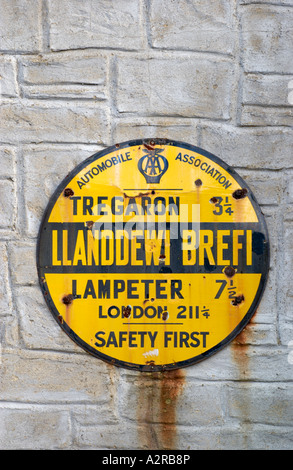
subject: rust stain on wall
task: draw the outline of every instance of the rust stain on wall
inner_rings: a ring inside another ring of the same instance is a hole
[[[160,412],[162,425],[160,435],[160,441],[164,449],[176,449],[177,429],[176,423],[177,421],[177,412],[176,407],[183,390],[185,382],[185,374],[181,368],[167,373],[166,372],[162,374],[160,397]]]
[[[137,418],[138,422],[146,423],[143,429],[144,434],[143,438],[147,443],[148,449],[176,449],[177,433],[177,409],[178,401],[184,388],[185,380],[185,372],[181,369],[165,372],[153,372],[146,375],[142,374],[138,381],[139,397],[137,404]]]
[[[252,338],[253,332],[251,328],[253,319],[256,317],[258,310],[257,308],[250,322],[246,326],[237,336],[234,340],[232,344],[232,354],[234,362],[237,366],[238,372],[238,380],[249,380],[251,375],[250,372],[250,364],[249,349],[252,342]]]
[[[249,331],[246,327],[236,338],[233,343],[232,348],[233,357],[234,361],[237,366],[238,374],[238,379],[243,380],[249,378],[249,360],[247,338],[248,340]]]
[[[234,403],[239,412],[241,423],[241,433],[243,440],[243,444],[244,448],[249,448],[249,439],[251,435],[251,406],[253,398],[250,388],[251,372],[251,368],[249,351],[251,340],[251,335],[250,322],[240,333],[235,339],[232,345],[232,356],[237,368],[237,380],[246,382],[241,387],[241,399]]]

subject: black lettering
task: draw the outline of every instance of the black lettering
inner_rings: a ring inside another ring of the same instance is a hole
[[[83,215],[86,215],[87,213],[91,215],[93,215],[92,209],[94,201],[93,202],[93,197],[89,196],[85,196],[84,198],[83,196]]]
[[[88,280],[86,286],[86,288],[84,294],[84,296],[85,300],[89,295],[93,297],[92,298],[96,299],[96,295],[94,287],[92,280]]]
[[[105,282],[102,282],[104,281],[100,279],[98,282],[99,292],[99,298],[110,298],[110,280],[105,280]]]
[[[102,162],[102,164],[99,164],[98,162],[97,166],[100,172],[101,171],[102,171],[106,169],[106,167],[105,162]]]
[[[118,294],[124,291],[125,289],[125,281],[123,280],[114,280],[114,298],[118,298]]]
[[[180,291],[181,291],[182,287],[182,281],[180,280],[171,280],[171,299],[174,299],[176,293],[177,297],[183,299],[183,296]]]
[[[166,211],[165,200],[165,198],[163,197],[156,197],[154,201],[155,211],[154,209],[154,214],[157,215],[164,215]],[[161,201],[161,210],[159,210],[159,204]]]
[[[191,335],[191,339],[196,342],[194,343],[191,342],[190,345],[192,347],[198,347],[200,344],[200,340],[195,336],[199,334],[198,332],[192,332]]]
[[[183,332],[180,332],[180,348],[184,347],[183,346],[183,345],[187,348],[189,348],[189,344],[188,341],[189,337],[189,333],[185,332],[181,331]]]
[[[209,332],[202,332],[200,333],[203,337],[203,347],[206,347],[206,336],[209,335]]]
[[[167,280],[157,280],[156,283],[156,298],[159,299],[165,299],[167,298],[167,294],[161,292],[165,292],[166,288],[165,286],[161,286],[161,284],[166,283],[167,283]]]
[[[178,309],[183,309],[177,314],[177,318],[184,319],[186,318],[186,315],[184,313],[186,310],[186,306],[178,306]]]
[[[143,308],[139,306],[134,306],[133,309],[133,318],[141,318],[143,315]]]
[[[132,347],[137,347],[137,345],[135,341],[136,341],[136,338],[137,332],[131,331],[129,333],[129,345],[127,346]]]
[[[168,347],[168,343],[171,341],[171,337],[173,334],[173,332],[171,331],[165,331],[164,334],[164,346],[165,348]]]
[[[128,280],[127,283],[127,294],[128,298],[132,299],[136,299],[139,298],[139,295],[133,293],[137,291],[137,287],[132,285],[135,284],[139,283],[139,281],[137,280]]]
[[[119,334],[119,347],[122,347],[123,346],[123,342],[126,342],[127,338],[127,332],[125,331],[120,331]]]
[[[144,348],[144,338],[146,334],[147,336],[147,332],[145,331],[138,331],[137,333],[139,334],[141,338],[140,337],[141,342],[140,344],[142,348],[143,346]]]
[[[123,197],[117,196],[116,196],[112,198],[111,203],[111,210],[114,215],[122,215],[123,213]],[[121,201],[122,203],[122,205],[116,205],[116,201]]]
[[[73,196],[69,198],[72,200],[73,200],[73,215],[77,215],[77,201],[81,199],[81,197],[79,196]]]
[[[74,299],[78,299],[82,297],[81,296],[80,294],[77,294],[76,285],[77,281],[73,279],[72,282],[72,294],[74,298]]]
[[[139,215],[139,211],[136,203],[135,198],[130,198],[129,201],[128,205],[125,210],[125,215],[127,216],[133,213],[136,213],[134,214]]]
[[[145,284],[145,299],[149,299],[149,284],[153,283],[155,281],[151,280],[143,280],[142,278],[141,282]]]
[[[98,214],[96,215],[107,215],[107,212],[102,211],[101,209],[107,206],[106,205],[106,204],[101,203],[103,202],[101,201],[106,200],[109,198],[107,197],[98,197]]]
[[[155,344],[155,340],[157,336],[158,332],[154,332],[153,334],[150,332],[148,332],[149,337],[151,342],[151,348],[154,348]]]
[[[178,197],[176,197],[176,202],[175,202],[173,197],[170,197],[169,200],[168,210],[169,210],[168,214],[171,215],[172,215],[173,211],[175,212],[175,215],[179,215],[180,198]]]
[[[99,307],[99,318],[107,318],[107,315],[103,315],[102,310],[103,310],[101,304]]]
[[[105,332],[104,331],[100,331],[95,334],[95,338],[100,342],[95,342],[95,344],[97,347],[101,347],[105,346],[106,342],[104,338],[100,338],[101,335],[105,335]]]
[[[145,316],[148,318],[153,318],[155,317],[157,312],[156,313],[156,308],[152,306],[148,306],[145,310]],[[148,313],[151,312],[153,313]]]
[[[149,197],[143,196],[141,199],[141,204],[143,215],[148,214],[146,215],[151,215],[151,213],[149,211],[148,204],[151,204],[151,198]]]
[[[109,334],[108,340],[106,346],[106,347],[110,347],[108,346],[113,345],[114,347],[118,347],[118,345],[116,337],[114,332],[112,330]]]
[[[118,317],[120,313],[120,309],[119,308],[115,306],[111,306],[110,308],[109,306],[108,312],[108,316],[111,318],[116,318]],[[113,312],[115,313],[112,313]]]

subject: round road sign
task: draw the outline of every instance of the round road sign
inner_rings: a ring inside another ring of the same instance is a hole
[[[121,143],[95,154],[74,169],[62,182],[49,202],[39,231],[37,262],[40,284],[47,303],[57,322],[77,344],[93,355],[112,364],[142,371],[160,371],[184,367],[195,363],[210,356],[229,343],[249,322],[259,302],[265,285],[269,264],[269,244],[265,220],[252,192],[238,174],[217,157],[199,148],[185,143],[159,139],[147,139]]]

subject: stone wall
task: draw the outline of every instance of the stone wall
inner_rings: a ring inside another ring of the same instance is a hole
[[[291,279],[293,266],[293,157],[292,100],[288,99],[293,72],[293,0],[217,0],[210,2],[202,0],[0,0],[0,261],[0,363],[0,449],[291,449],[293,439],[293,291]],[[97,151],[115,143],[142,137],[165,137],[194,144],[219,156],[245,179],[260,203],[269,228],[271,248],[271,265],[267,287],[259,308],[249,325],[231,344],[210,358],[196,365],[170,373],[140,373],[111,366],[85,353],[67,337],[56,323],[44,302],[38,283],[36,267],[36,243],[40,220],[50,197],[60,181],[80,162]]]

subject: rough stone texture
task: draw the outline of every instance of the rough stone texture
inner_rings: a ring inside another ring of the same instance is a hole
[[[24,96],[30,98],[75,98],[83,100],[87,99],[98,100],[106,98],[107,91],[106,87],[107,73],[107,60],[101,55],[96,54],[87,56],[85,55],[61,55],[53,59],[48,55],[36,58],[26,59],[20,61],[20,69],[23,81],[21,88]]]
[[[42,40],[41,25],[41,20],[42,2],[39,0],[1,0],[0,5],[1,12],[0,21],[0,51],[8,52],[38,52],[40,49]]]
[[[15,219],[15,205],[16,207],[14,185],[12,181],[8,180],[0,180],[0,228],[7,228],[11,229],[14,227]]]
[[[0,0],[0,384],[0,449],[104,449],[110,451],[117,449],[248,450],[292,450],[293,318],[292,272],[293,268],[293,157],[292,85],[293,75],[292,34],[293,0],[251,0],[206,2],[202,0],[84,0]],[[269,229],[271,252],[269,276],[263,297],[250,323],[232,343],[205,361],[173,373],[144,374],[113,367],[87,354],[63,332],[48,309],[39,287],[36,264],[36,247],[39,225],[46,206],[56,187],[77,164],[108,145],[142,137],[163,137],[195,144],[215,154],[236,170],[251,188],[261,206]]]
[[[77,146],[69,145],[55,146],[42,145],[38,146],[28,146],[24,151],[23,160],[25,181],[26,181],[24,193],[26,221],[25,229],[28,235],[36,237],[38,233],[40,223],[39,222],[50,198],[58,185],[71,170],[72,170],[81,162],[92,155],[96,151],[101,149],[97,146]]]
[[[241,127],[229,126],[223,127],[206,125],[201,128],[200,146],[217,155],[227,163],[232,166],[256,169],[256,168],[269,170],[273,169],[277,170],[293,167],[293,162],[290,149],[293,142],[293,131],[280,126],[270,129],[263,128],[259,129],[249,129]]]
[[[187,142],[190,142],[197,138],[197,123],[189,119],[170,118],[152,117],[150,118],[129,118],[117,119],[113,134],[115,142],[122,142],[137,138],[152,138],[155,136],[159,136],[163,138],[175,139]]]
[[[258,74],[252,74],[245,74],[243,82],[243,104],[248,105],[256,105],[265,107],[268,106],[290,107],[288,100],[288,87],[291,79],[291,75],[285,75],[281,76],[273,74],[274,75]]]
[[[17,96],[18,90],[17,92],[16,71],[16,67],[14,59],[8,59],[2,58],[0,61],[0,93],[1,97],[13,97]]]
[[[222,0],[216,0],[211,8],[209,4],[203,0],[196,1],[198,2],[182,0],[172,2],[164,0],[151,0],[150,5],[150,23],[151,39],[153,47],[158,48],[173,49],[194,50],[223,53],[226,54],[233,53],[235,46],[235,39],[236,33],[233,23],[233,3]]]
[[[86,0],[81,3],[79,0],[66,0],[60,3],[58,0],[48,0],[49,9],[50,43],[52,50],[59,50],[74,49],[94,47],[98,48],[137,49],[141,47],[141,36],[138,31],[140,26],[140,11],[139,2],[135,0],[124,0],[120,2],[116,2],[112,0],[102,0],[98,2],[93,2],[90,0]]]
[[[1,423],[0,434],[0,445],[1,449],[13,450],[17,449],[34,450],[38,450],[48,448],[59,450],[66,449],[71,444],[70,421],[70,413],[68,409],[59,410],[55,407],[51,408],[47,406],[21,405],[9,406],[6,407],[1,405],[0,410]],[[49,427],[50,433],[47,432]]]
[[[0,146],[0,177],[4,179],[16,180],[15,179],[15,153],[14,149],[6,146]]]
[[[24,101],[11,103],[6,101],[1,104],[0,113],[0,138],[2,142],[16,143],[20,142],[41,142],[45,141],[56,142],[87,142],[96,143],[107,142],[107,118],[105,109],[98,106],[85,106],[81,105],[75,106],[71,103],[56,103],[44,104],[44,102],[26,103]]]
[[[11,292],[9,284],[8,265],[8,258],[6,246],[2,241],[0,244],[0,262],[1,266],[0,277],[0,315],[4,316],[11,313],[11,304],[12,306],[11,297]]]
[[[231,89],[233,85],[233,64],[223,61],[214,61],[207,59],[175,58],[171,57],[162,59],[147,59],[143,58],[138,60],[120,59],[117,66],[118,70],[117,87],[117,108],[120,113],[135,112],[146,115],[174,115],[192,117],[204,117],[220,119],[228,119],[230,116],[229,107],[230,109]]]
[[[244,67],[246,71],[253,72],[271,72],[283,74],[285,73],[290,74],[293,72],[293,50],[287,46],[292,40],[293,31],[291,26],[292,24],[293,12],[291,8],[285,7],[280,8],[273,5],[249,5],[241,11],[243,11],[241,18]]]
[[[292,421],[292,409],[291,404],[292,384],[272,385],[268,391],[264,385],[265,384],[257,384],[249,385],[245,384],[244,386],[229,386],[227,390],[228,394],[228,402],[229,406],[228,413],[231,417],[246,417],[246,422],[262,423],[263,424],[275,424],[275,414],[278,409],[279,421],[279,425],[289,425]]]
[[[244,76],[243,85],[243,95],[242,99],[243,105],[243,110],[241,118],[241,123],[245,125],[263,126],[270,125],[282,125],[292,127],[292,107],[289,102],[289,90],[288,86],[291,76],[287,75],[283,76],[259,74],[248,74]]]
[[[36,348],[36,351],[19,351],[15,350],[2,352],[1,373],[1,380],[0,387],[2,400],[10,402],[51,403],[60,402],[58,403],[85,402],[104,403],[109,401],[109,393],[110,379],[107,373],[107,366],[94,360],[95,359],[84,354],[77,354],[71,357],[66,354],[39,352]],[[101,380],[97,380],[97,373]],[[85,380],[88,384],[85,388]]]

